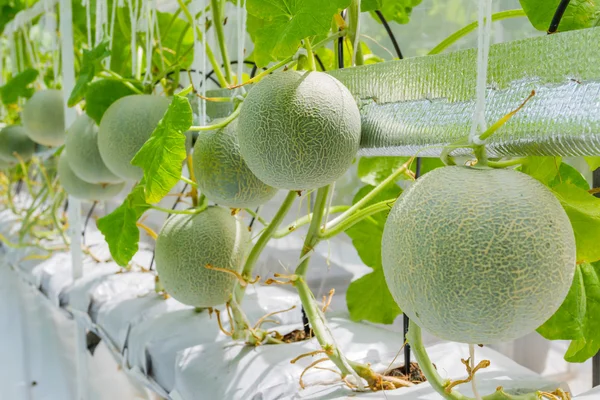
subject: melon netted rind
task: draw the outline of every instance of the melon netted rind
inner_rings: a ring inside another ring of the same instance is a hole
[[[28,136],[24,128],[20,126],[12,125],[14,126],[8,126],[0,130],[0,161],[2,162],[3,168],[14,166],[19,163],[19,158],[14,155],[16,152],[23,161],[28,161],[32,156],[35,150],[35,144]]]
[[[29,137],[35,142],[46,146],[55,147],[60,146],[64,143],[66,134],[65,129],[64,108],[62,92],[60,90],[50,89],[37,92],[26,102],[21,115],[23,125]]]
[[[234,208],[241,208],[256,207],[270,200],[278,190],[259,180],[247,166],[240,153],[237,135],[237,119],[225,127],[215,131],[206,131],[199,134],[194,149],[193,165],[195,177],[200,191],[210,200],[218,204]]]
[[[473,344],[489,344],[513,340],[533,331],[553,315],[566,297],[574,275],[576,256],[574,234],[568,217],[559,202],[549,190],[533,178],[514,170],[477,169],[465,167],[444,167],[426,174],[401,195],[388,216],[382,239],[382,259],[385,276],[390,292],[402,310],[418,325],[442,339]]]
[[[114,174],[107,168],[102,159],[98,147],[98,128],[93,120],[85,114],[81,114],[68,129],[65,144],[65,148],[68,154],[67,159],[72,171],[81,179],[90,183],[119,183],[124,180]]]
[[[287,71],[272,74],[258,83],[248,94],[241,107],[238,126],[238,135],[241,153],[252,172],[262,181],[271,186],[282,189],[295,190],[313,189],[332,183],[345,173],[351,164],[359,148],[361,129],[361,119],[356,101],[346,87],[334,77],[322,72],[307,72]]]
[[[66,151],[63,150],[58,162],[57,170],[58,174],[59,182],[61,185],[69,195],[82,200],[99,201],[108,200],[119,194],[123,189],[125,185],[124,183],[112,184],[94,184],[84,181],[75,175],[68,163]]]
[[[149,95],[132,95],[121,98],[113,103],[104,114],[101,121],[98,134],[98,143],[101,156],[108,169],[116,175],[125,180],[140,180],[143,175],[143,170],[136,166],[131,165],[131,161],[150,136],[164,115],[170,103],[169,99],[165,97]]]
[[[235,277],[228,273],[204,268],[208,264],[220,268],[241,272],[244,258],[250,241],[250,237],[246,226],[225,208],[213,206],[196,215],[175,215],[169,218],[161,230],[156,241],[155,255],[157,272],[161,283],[167,292],[177,300],[185,304],[197,307],[214,307],[225,303],[229,300],[236,281]]]

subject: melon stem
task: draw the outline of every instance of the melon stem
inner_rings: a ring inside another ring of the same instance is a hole
[[[294,191],[290,191],[285,198],[276,214],[264,230],[257,241],[252,248],[245,263],[241,274],[244,279],[249,280],[251,279],[252,273],[257,261],[268,242],[273,236],[294,202],[294,201],[298,194]],[[237,301],[241,302],[245,293],[245,288],[237,282],[234,292],[235,297]]]
[[[222,14],[224,2],[221,0],[211,0],[211,9],[213,16],[213,21],[218,42],[225,72],[225,76],[228,85],[233,82],[233,78],[230,61],[227,49],[224,32],[223,25],[224,18]]]
[[[449,381],[441,378],[431,361],[423,343],[421,329],[414,321],[411,321],[407,335],[407,339],[410,344],[411,348],[421,370],[426,378],[428,383],[433,387],[438,394],[447,400],[476,400],[464,395],[453,389],[448,392],[446,391]],[[481,397],[482,400],[540,400],[544,399],[544,395],[541,391],[537,391],[518,395],[507,394],[500,386],[494,393]]]
[[[308,70],[311,71],[316,71],[316,67],[314,53],[310,42],[310,38],[306,38],[304,41],[304,46],[307,52]]]

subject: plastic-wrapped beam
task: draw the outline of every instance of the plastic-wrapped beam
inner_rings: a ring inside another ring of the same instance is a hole
[[[597,50],[600,39],[600,27],[492,45],[489,56],[485,118],[489,126],[520,105],[534,89],[537,94],[512,119],[490,137],[487,148],[490,156],[555,155],[565,156],[600,155],[600,54]],[[333,71],[329,72],[346,85],[359,102],[362,119],[361,155],[405,155],[438,156],[444,146],[469,135],[475,106],[476,66],[476,49],[471,49],[440,55],[413,58]]]

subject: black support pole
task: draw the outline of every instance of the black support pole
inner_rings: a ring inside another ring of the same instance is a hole
[[[595,387],[600,385],[600,353],[598,353],[592,357],[592,386]],[[593,171],[593,188],[600,188],[600,168]],[[600,198],[600,193],[596,193],[595,196]]]

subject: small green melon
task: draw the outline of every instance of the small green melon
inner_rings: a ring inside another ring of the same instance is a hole
[[[473,344],[488,344],[513,340],[533,331],[553,315],[567,295],[574,275],[576,260],[576,250],[573,230],[568,217],[557,199],[546,187],[528,175],[509,169],[494,170],[463,167],[445,167],[427,173],[401,195],[392,209],[385,225],[382,242],[383,269],[390,292],[402,310],[418,325],[442,339]]]
[[[94,184],[81,180],[72,170],[69,165],[67,158],[67,152],[63,150],[62,154],[60,156],[57,169],[59,181],[60,183],[68,194],[78,199],[94,201],[101,201],[111,199],[120,193],[123,189],[125,185],[124,183],[112,184]]]
[[[214,131],[206,131],[199,134],[194,147],[193,167],[196,180],[200,191],[209,199],[220,205],[236,208],[256,207],[264,203],[273,197],[278,190],[267,185],[258,179],[247,166],[240,153],[237,135],[237,119],[224,128]]]
[[[68,154],[67,160],[72,171],[81,179],[90,183],[121,183],[123,180],[114,174],[107,168],[102,159],[98,147],[98,128],[92,119],[85,114],[81,114],[68,129],[65,144],[65,148]]]
[[[0,160],[5,167],[4,168],[13,166],[19,164],[19,159],[13,154],[17,153],[24,161],[28,161],[32,156],[35,150],[35,144],[28,136],[24,128],[20,126],[8,126],[0,130]]]
[[[309,72],[288,71],[275,73],[262,80],[249,92],[241,107],[238,126],[238,135],[241,154],[252,172],[262,181],[271,186],[282,189],[295,190],[314,189],[331,183],[344,174],[351,164],[359,148],[361,129],[361,119],[356,101],[346,87],[334,77],[322,72]]]
[[[250,240],[249,234],[246,226],[225,208],[212,206],[197,215],[175,215],[169,218],[161,230],[156,241],[155,255],[156,267],[161,283],[169,294],[182,303],[197,307],[214,307],[225,303],[229,300],[236,281],[235,277],[225,272],[212,270],[205,268],[207,264],[220,268],[225,268],[240,273]]]
[[[164,115],[170,103],[169,99],[165,97],[149,95],[131,95],[119,99],[112,104],[104,114],[101,121],[98,134],[98,143],[101,157],[108,169],[120,178],[127,180],[140,180],[143,175],[143,170],[136,166],[131,165],[131,161],[136,154],[148,139]]]
[[[23,125],[29,136],[33,141],[46,146],[54,147],[61,146],[65,140],[65,134],[64,105],[62,91],[51,89],[37,92],[26,102],[21,115]]]

